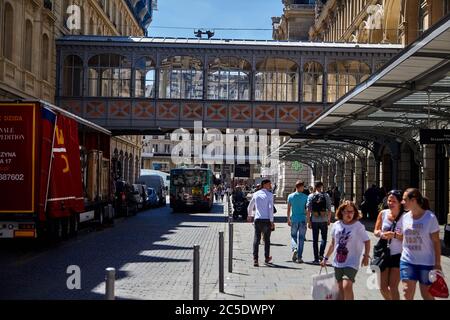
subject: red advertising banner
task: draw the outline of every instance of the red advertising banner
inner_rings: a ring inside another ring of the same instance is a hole
[[[0,103],[0,193],[2,200],[0,203],[0,213],[14,212],[15,213],[32,213],[35,209],[35,190],[36,154],[36,119],[38,106],[31,103],[22,103],[18,104],[10,103]]]

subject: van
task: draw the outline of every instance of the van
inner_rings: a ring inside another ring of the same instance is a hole
[[[167,188],[165,187],[164,180],[160,175],[152,174],[148,175],[141,175],[138,180],[138,183],[145,184],[146,186],[154,189],[158,197],[159,201],[159,205],[164,206],[166,205],[166,202]]]

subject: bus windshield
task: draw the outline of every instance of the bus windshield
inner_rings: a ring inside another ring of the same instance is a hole
[[[201,186],[207,183],[207,172],[204,170],[198,170],[192,169],[194,170],[184,170],[176,171],[172,172],[172,181],[174,186],[192,187]]]

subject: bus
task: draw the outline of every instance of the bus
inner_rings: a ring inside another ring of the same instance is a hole
[[[203,168],[179,168],[170,170],[170,206],[174,212],[189,210],[204,210],[208,211],[212,208],[213,200],[213,190],[214,176],[211,169]]]

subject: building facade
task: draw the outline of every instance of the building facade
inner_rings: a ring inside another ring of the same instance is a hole
[[[308,33],[310,26],[314,23],[315,11],[315,0],[282,0],[284,7],[282,17],[272,17],[273,35],[273,39],[276,40],[303,41],[308,40]]]
[[[23,99],[34,100],[38,99],[54,103],[56,94],[57,61],[55,40],[61,36],[70,34],[85,35],[111,35],[144,36],[151,19],[152,0],[133,1],[129,0],[31,0],[0,0],[0,100],[11,100]],[[130,154],[140,159],[141,147],[141,139],[133,136],[112,137],[111,154],[117,154]],[[140,165],[132,165],[133,173],[121,173],[131,182],[135,180],[130,178],[136,176]],[[74,78],[65,80],[72,82]]]
[[[449,0],[332,0],[327,1],[316,1],[318,15],[309,31],[309,40],[314,41],[340,42],[377,43],[391,43],[407,45],[413,42],[426,30],[437,22],[449,12],[450,4]]]

